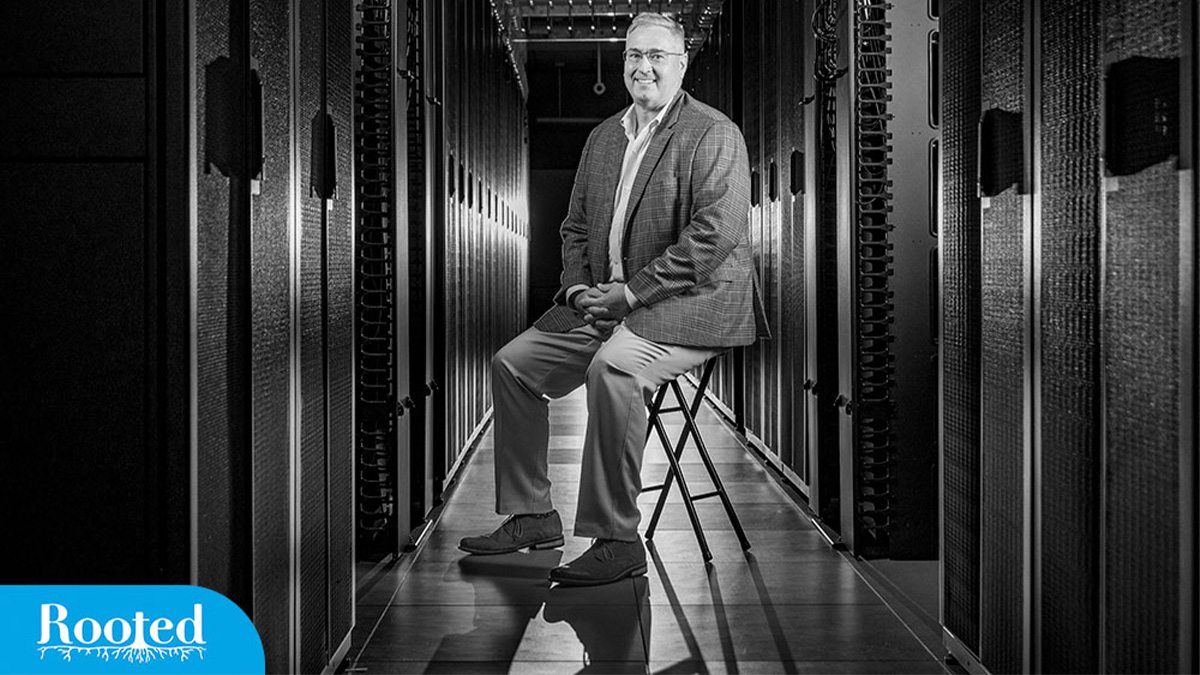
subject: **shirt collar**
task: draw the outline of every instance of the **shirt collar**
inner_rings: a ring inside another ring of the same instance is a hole
[[[635,105],[631,105],[622,117],[621,121],[626,137],[632,142],[635,138],[633,130],[636,120]],[[678,91],[675,96],[668,102],[650,122],[648,126],[652,133],[655,127],[659,125],[666,114],[671,108],[680,94]]]

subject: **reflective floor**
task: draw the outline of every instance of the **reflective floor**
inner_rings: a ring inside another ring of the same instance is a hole
[[[456,548],[460,537],[490,531],[503,520],[493,512],[492,443],[489,432],[465,468],[437,526],[418,551],[375,579],[360,596],[349,671],[371,673],[941,673],[947,671],[860,577],[850,562],[830,548],[804,515],[727,428],[707,409],[701,416],[702,431],[751,542],[751,550],[743,551],[717,499],[697,503],[715,561],[705,566],[677,490],[666,507],[656,535],[647,544],[650,571],[643,577],[594,588],[550,587],[548,570],[584,552],[591,540],[569,536],[562,549],[482,557],[468,556]],[[582,389],[552,405],[551,474],[554,501],[569,533],[574,519],[581,442],[586,418]],[[644,484],[660,483],[668,467],[662,449],[653,441],[647,449],[642,474]],[[712,489],[697,455],[689,447],[684,471],[695,494]],[[658,493],[643,494],[643,531]]]

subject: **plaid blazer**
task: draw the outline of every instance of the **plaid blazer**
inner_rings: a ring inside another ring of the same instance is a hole
[[[622,263],[629,289],[641,304],[627,315],[625,325],[637,335],[659,343],[703,347],[729,347],[749,344],[769,335],[748,239],[750,175],[746,144],[738,127],[720,112],[681,92],[656,130],[634,180],[626,212]],[[620,121],[624,110],[596,126],[586,142],[575,179],[568,213],[561,227],[563,270],[554,306],[534,323],[539,330],[562,333],[585,324],[579,315],[566,305],[566,290],[579,283],[592,287],[609,279],[608,240],[623,157],[628,142]]]

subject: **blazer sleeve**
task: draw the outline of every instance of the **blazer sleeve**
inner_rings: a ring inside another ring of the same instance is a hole
[[[750,178],[748,156],[744,139],[738,127],[729,120],[719,120],[710,125],[699,141],[693,156],[691,189],[693,194],[692,209],[689,220],[681,229],[678,240],[666,248],[662,254],[650,262],[630,280],[628,287],[643,304],[650,305],[694,287],[708,282],[717,268],[723,263],[746,234],[748,226]]]
[[[592,283],[588,252],[588,225],[586,207],[587,182],[589,158],[596,132],[592,131],[585,144],[575,178],[567,214],[560,227],[560,235],[562,239],[562,261],[563,267],[560,279],[560,287],[553,301],[559,305],[567,305],[567,293],[573,286],[580,285],[591,287]]]

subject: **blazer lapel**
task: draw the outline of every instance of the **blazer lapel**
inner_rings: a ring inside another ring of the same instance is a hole
[[[642,197],[650,177],[657,165],[674,131],[674,126],[677,121],[685,99],[688,95],[682,91],[673,103],[673,109],[664,117],[663,121],[652,138],[634,181],[624,216],[623,230],[624,234],[623,241],[627,243],[629,239],[629,229],[631,218]]]

